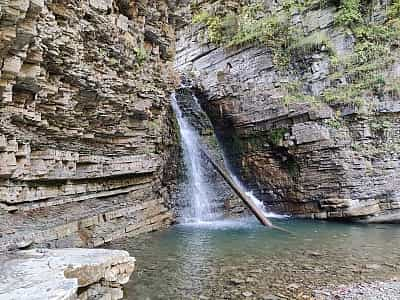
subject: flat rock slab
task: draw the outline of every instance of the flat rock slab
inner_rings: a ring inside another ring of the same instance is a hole
[[[117,250],[89,249],[74,249],[37,249],[17,252],[13,254],[0,256],[0,300],[35,300],[52,299],[63,300],[82,299],[78,294],[78,288],[85,287],[90,290],[92,295],[98,292],[103,295],[109,293],[109,299],[119,299],[122,294],[121,285],[128,282],[130,276],[134,270],[135,260],[128,252]]]

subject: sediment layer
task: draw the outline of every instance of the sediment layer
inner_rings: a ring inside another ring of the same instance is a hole
[[[170,192],[175,186],[175,157],[179,155],[170,104],[170,95],[176,84],[172,67],[175,40],[168,1],[87,0],[76,3],[65,1],[22,0],[0,2],[0,60],[0,237],[0,250],[36,244],[52,247],[79,246],[98,246],[110,240],[160,228],[173,220]]]

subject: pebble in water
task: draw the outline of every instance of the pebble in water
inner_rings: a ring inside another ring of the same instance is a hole
[[[150,238],[140,237],[118,244],[114,243],[111,247],[128,250],[138,260],[138,269],[132,281],[127,286],[127,294],[142,299],[149,295],[151,299],[199,299],[200,296],[211,299],[263,299],[267,297],[274,299],[315,299],[314,291],[319,290],[327,291],[321,296],[334,295],[331,291],[340,285],[354,283],[384,281],[398,275],[398,253],[400,246],[400,238],[398,228],[392,227],[378,235],[373,234],[375,230],[373,225],[367,227],[331,224],[321,226],[318,235],[308,231],[308,226],[317,226],[303,221],[293,221],[298,232],[295,240],[285,238],[280,235],[274,235],[262,228],[254,221],[255,226],[239,227],[221,230],[177,226],[166,231],[152,234]],[[378,248],[361,246],[379,245],[388,240],[392,240],[384,254]],[[338,238],[333,241],[329,238],[333,232],[346,231],[348,236],[337,234]],[[311,236],[315,243],[301,242]],[[251,292],[252,296],[244,297],[245,292]],[[303,225],[306,230],[301,231]],[[382,286],[385,291],[389,290]]]

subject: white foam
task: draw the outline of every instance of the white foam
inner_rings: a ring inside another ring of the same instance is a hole
[[[242,218],[230,219],[225,219],[210,221],[202,221],[183,223],[180,224],[181,226],[198,228],[215,229],[225,229],[246,228],[253,227],[255,222],[254,223],[254,218],[250,217],[240,217]]]

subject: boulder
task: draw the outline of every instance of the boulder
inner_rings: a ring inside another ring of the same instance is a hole
[[[0,259],[0,268],[7,271],[0,280],[0,300],[26,300],[61,299],[69,300],[80,299],[87,299],[88,296],[114,300],[123,298],[122,285],[127,283],[135,267],[135,259],[129,256],[129,252],[117,250],[87,249],[70,248],[53,250],[47,249],[37,249],[18,252],[9,256],[5,256]]]

